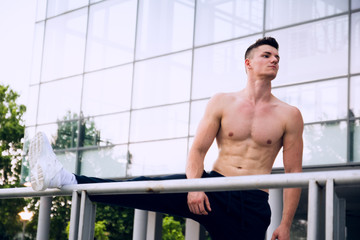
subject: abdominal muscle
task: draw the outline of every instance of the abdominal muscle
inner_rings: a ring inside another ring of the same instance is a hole
[[[280,148],[276,146],[269,146],[263,147],[251,141],[247,143],[231,144],[218,144],[219,148],[219,153],[218,157],[213,166],[213,170],[225,176],[240,176],[255,175],[270,174],[272,169],[273,164],[276,156]],[[269,191],[266,189],[260,189],[267,192]]]

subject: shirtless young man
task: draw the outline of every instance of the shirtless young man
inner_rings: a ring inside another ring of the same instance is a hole
[[[245,66],[248,77],[246,89],[233,93],[220,93],[211,98],[207,106],[204,116],[199,125],[193,144],[189,153],[186,170],[186,175],[172,175],[158,178],[142,177],[136,178],[128,181],[182,179],[270,174],[275,159],[279,151],[283,146],[283,160],[285,173],[302,172],[302,157],[303,143],[302,139],[303,125],[302,116],[298,109],[279,100],[271,94],[271,81],[276,77],[279,66],[278,44],[274,38],[262,38],[248,48],[245,55]],[[194,219],[202,224],[210,234],[213,240],[234,240],[238,239],[251,240],[263,240],[270,221],[270,213],[267,190],[243,190],[241,191],[206,192],[196,192],[169,194],[104,195],[100,196],[89,196],[92,201],[112,204],[172,214]],[[74,175],[63,169],[61,164],[57,161],[48,141],[43,133],[38,133],[31,143],[29,150],[29,156],[31,171],[31,179],[33,190],[43,190],[49,187],[60,187],[68,184],[109,182],[113,180]],[[274,231],[272,239],[289,240],[290,236],[290,228],[300,197],[301,189],[284,189],[284,206],[282,220],[280,226]],[[204,158],[214,139],[217,141],[219,153],[212,172],[208,173],[204,172]]]

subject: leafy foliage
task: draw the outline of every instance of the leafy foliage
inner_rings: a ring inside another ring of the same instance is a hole
[[[162,239],[165,240],[184,240],[185,238],[183,234],[184,223],[180,222],[179,220],[175,220],[173,216],[166,215],[163,219],[163,224]]]
[[[21,158],[22,148],[22,140],[24,136],[24,127],[22,117],[26,110],[25,105],[18,105],[16,101],[19,95],[7,86],[0,85],[0,176],[1,188],[14,188],[20,186]],[[22,228],[22,224],[18,215],[27,204],[25,199],[2,199],[0,202],[0,239],[13,239],[16,233],[20,232]]]
[[[134,211],[133,209],[110,205],[99,203],[97,203],[96,214],[96,221],[106,221],[106,229],[109,233],[109,240],[118,240],[116,239],[130,240],[132,239],[133,227]]]

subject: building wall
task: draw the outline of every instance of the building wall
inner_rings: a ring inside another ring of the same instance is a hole
[[[273,95],[301,109],[305,122],[304,139],[304,166],[311,166],[360,162],[360,91],[360,0],[216,0],[211,1],[199,0],[106,0],[102,1],[90,0],[38,0],[29,103],[26,119],[26,138],[27,142],[38,131],[44,131],[50,138],[60,160],[68,170],[80,174],[102,177],[121,178],[126,176],[147,175],[184,172],[186,157],[205,106],[210,97],[216,93],[237,91],[245,86],[244,52],[255,40],[264,36],[273,36],[279,41],[281,59],[278,77],[273,81]],[[206,157],[205,168],[210,170],[218,151],[214,143]],[[281,151],[275,163],[275,167],[282,167]]]

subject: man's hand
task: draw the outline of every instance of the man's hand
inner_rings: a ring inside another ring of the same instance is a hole
[[[208,215],[208,211],[211,211],[210,204],[209,200],[207,196],[204,192],[189,192],[188,195],[188,206],[190,211],[195,214],[200,215]]]
[[[274,232],[272,236],[271,240],[289,240],[290,238],[290,229],[288,227],[280,225]]]

